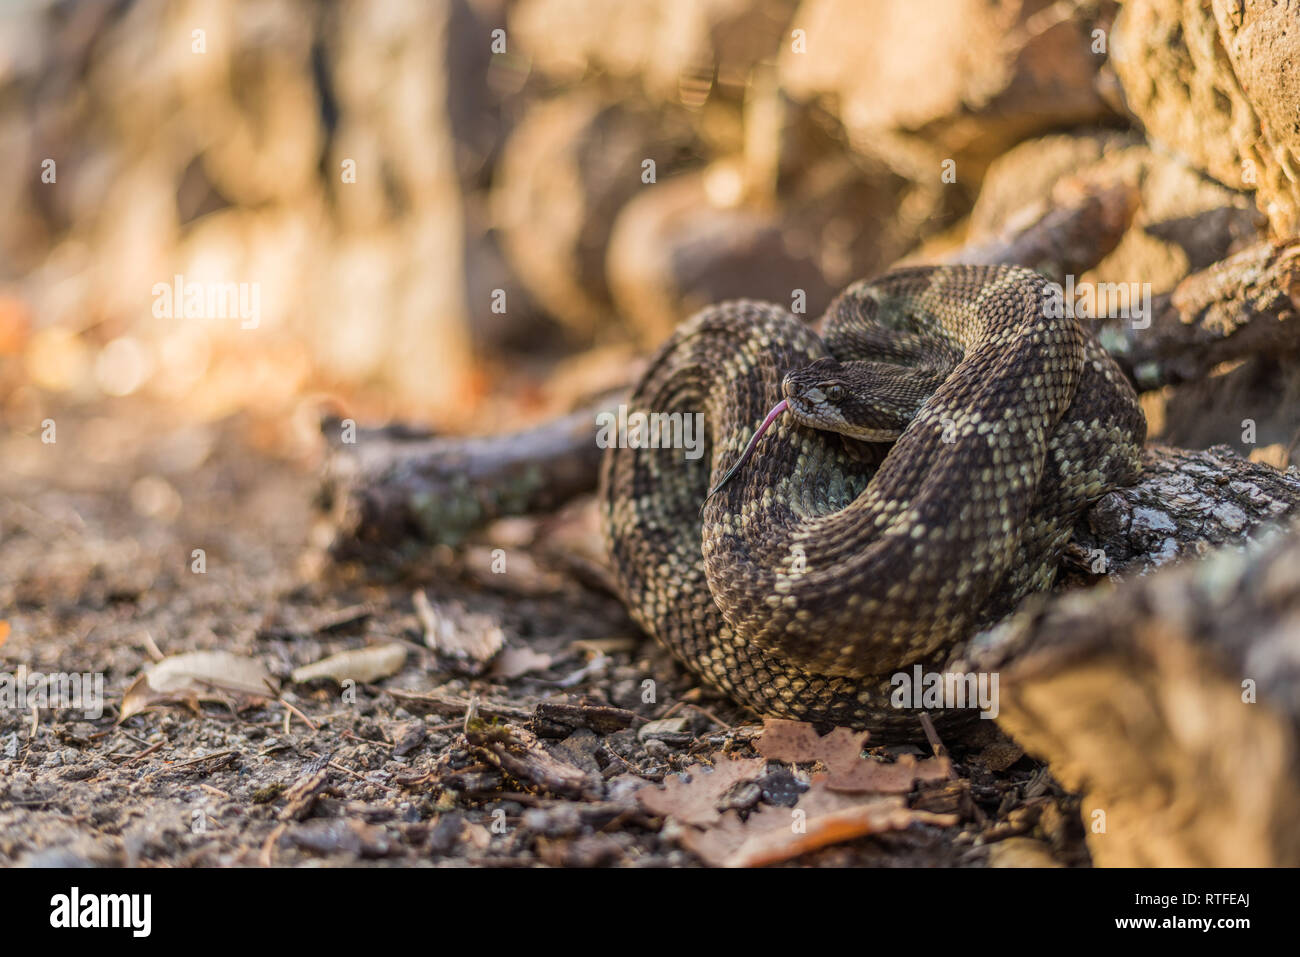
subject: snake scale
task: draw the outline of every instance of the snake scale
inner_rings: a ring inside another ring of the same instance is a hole
[[[694,460],[680,448],[610,446],[601,462],[600,505],[604,535],[616,584],[633,618],[700,678],[758,713],[896,734],[918,726],[916,716],[890,706],[890,675],[916,664],[938,669],[962,642],[1008,613],[1025,595],[1049,587],[1075,522],[1103,493],[1136,480],[1146,425],[1134,392],[1116,364],[1074,318],[1051,308],[1050,281],[1021,266],[950,266],[907,268],[851,285],[833,302],[820,322],[822,333],[777,305],[745,300],[711,306],[683,323],[654,356],[627,403],[633,412],[702,414],[708,445]]]

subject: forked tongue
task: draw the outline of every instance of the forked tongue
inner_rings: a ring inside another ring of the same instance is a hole
[[[783,399],[774,406],[753,435],[739,458],[724,475],[716,486],[709,492],[701,506],[701,512],[709,500],[720,491],[751,457],[755,450],[760,439],[778,416],[787,409],[787,401]]]

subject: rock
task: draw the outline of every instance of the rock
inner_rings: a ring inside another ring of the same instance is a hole
[[[1207,560],[1136,577],[1115,588],[1070,592],[1047,608],[1023,612],[981,639],[982,649],[963,666],[1001,672],[999,725],[1035,756],[1047,759],[1054,778],[1081,798],[1080,811],[1092,860],[1101,867],[1295,866],[1300,860],[1300,830],[1294,812],[1300,797],[1300,653],[1295,638],[1300,611],[1300,542],[1294,526],[1253,546],[1222,548]]]
[[[519,37],[519,46],[541,72],[558,81],[577,81],[593,70],[637,83],[653,101],[701,105],[716,84],[730,90],[743,89],[753,64],[776,53],[797,0],[756,0],[738,3],[731,0],[654,0],[632,4],[618,0],[522,0],[510,16],[510,35]]]
[[[1300,93],[1300,35],[1294,6],[1263,0],[1214,0],[1213,5],[1181,0],[1129,0],[1116,20],[1112,59],[1128,105],[1145,126],[1150,139],[1183,156],[1221,182],[1236,189],[1252,190],[1276,237],[1290,236],[1300,228],[1300,123],[1296,123]]]
[[[689,717],[675,717],[650,721],[641,726],[637,733],[638,740],[642,742],[667,739],[675,742],[683,736],[689,737]]]
[[[1206,267],[1258,240],[1265,223],[1247,196],[1213,181],[1174,157],[1151,150],[1135,136],[1107,130],[1074,134],[1054,134],[1022,143],[1001,156],[990,166],[970,218],[969,238],[974,241],[993,236],[1021,217],[1051,204],[1053,188],[1065,177],[1091,181],[1122,181],[1136,184],[1140,199],[1135,219],[1115,249],[1080,279],[1086,282],[1150,282],[1153,295],[1170,291],[1187,274]]]
[[[1070,2],[1049,6],[1030,0],[938,0],[928,4],[922,17],[915,7],[887,0],[805,0],[789,24],[804,33],[803,53],[794,37],[783,48],[780,59],[782,84],[797,98],[823,101],[838,113],[856,150],[882,161],[912,180],[939,184],[943,160],[954,159],[959,183],[976,184],[990,161],[1020,139],[1058,127],[1091,123],[1111,113],[1094,84],[1104,56],[1093,52],[1095,22],[1081,4]]]
[[[593,775],[600,775],[601,768],[595,756],[601,745],[600,739],[589,729],[579,729],[566,738],[550,747],[556,756]]]
[[[393,751],[394,757],[405,757],[418,749],[424,742],[426,735],[426,729],[420,721],[416,720],[407,723],[402,729]]]
[[[440,814],[429,835],[428,850],[431,857],[441,857],[451,855],[465,836],[467,823],[462,813],[456,812]]]

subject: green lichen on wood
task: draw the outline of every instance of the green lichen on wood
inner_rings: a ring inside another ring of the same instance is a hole
[[[491,487],[476,487],[468,475],[449,476],[443,494],[434,494],[428,491],[413,493],[409,500],[410,512],[423,538],[435,544],[453,546],[460,545],[473,530],[498,517],[527,514],[536,509],[538,492],[546,487],[546,477],[539,465],[528,463],[517,474],[495,480]]]

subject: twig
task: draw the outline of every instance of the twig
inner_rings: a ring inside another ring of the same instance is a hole
[[[282,822],[276,825],[263,844],[259,856],[259,862],[262,867],[268,868],[272,866],[274,849],[276,844],[287,828],[287,823]]]

